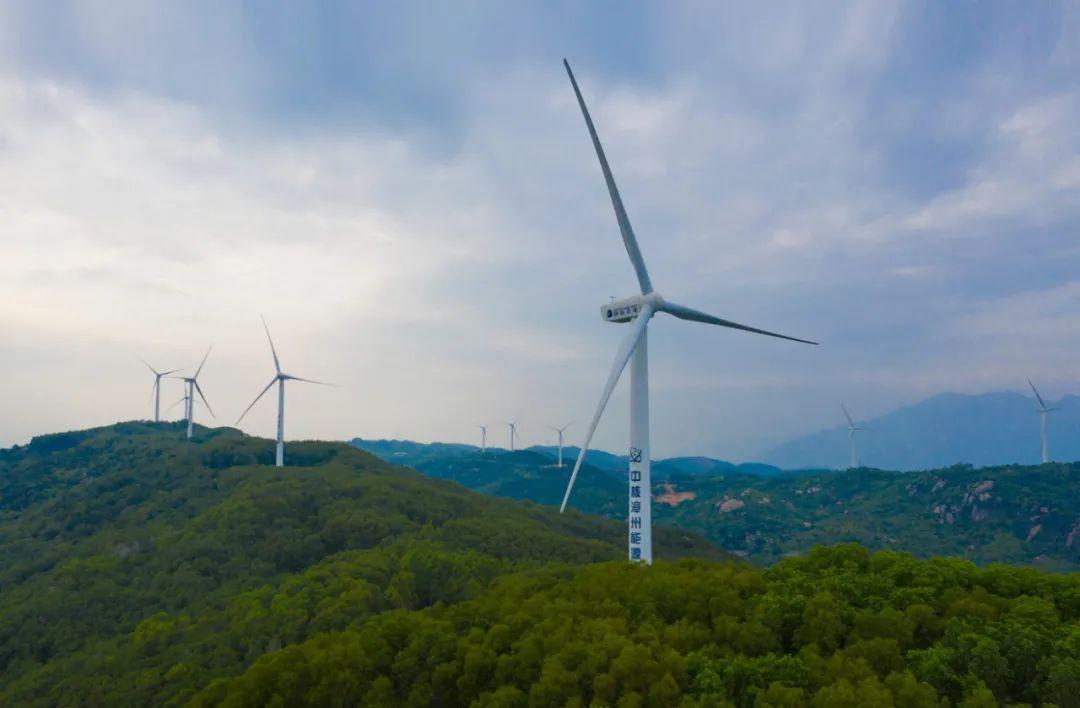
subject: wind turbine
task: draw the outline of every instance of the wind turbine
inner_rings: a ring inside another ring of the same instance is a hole
[[[855,433],[868,430],[868,429],[857,426],[850,415],[843,403],[840,404],[848,422],[849,447],[850,455],[849,468],[857,468],[859,465],[856,452],[855,437]]]
[[[564,431],[573,423],[568,423],[561,428],[559,428],[552,426],[546,426],[550,429],[558,434],[558,458],[557,467],[562,468],[563,466],[563,449]]]
[[[194,395],[196,391],[212,416],[216,418],[199,385],[197,379],[205,363],[212,348],[212,345],[208,350],[199,366],[193,376],[189,377],[176,377],[185,382],[186,390],[186,395],[185,416],[187,423],[186,437],[191,440],[193,433],[193,426],[194,406],[195,402]]]
[[[510,436],[510,450],[511,452],[515,451],[515,441],[517,432],[516,429],[516,421],[506,421],[509,428]]]
[[[160,383],[162,378],[180,371],[180,369],[172,370],[163,372],[159,372],[152,367],[148,362],[140,358],[146,367],[154,374],[155,378],[152,390],[152,396],[154,400],[154,422],[160,422]]]
[[[642,293],[601,305],[601,317],[605,322],[632,323],[631,330],[621,343],[572,472],[560,510],[564,510],[593,435],[608,401],[627,363],[631,365],[630,402],[629,493],[628,540],[630,560],[652,563],[651,514],[651,492],[649,431],[647,326],[654,313],[664,312],[681,319],[706,323],[811,344],[815,343],[743,325],[667,301],[654,290],[638,245],[592,120],[568,62],[564,58],[564,64],[581,110],[604,176],[625,247],[636,274]]]
[[[181,399],[170,405],[166,410],[167,413],[178,405],[182,403],[184,404],[184,412],[185,418],[187,413],[187,393],[185,385],[184,394]]]
[[[481,454],[486,453],[486,439],[487,425],[478,425],[477,427],[481,429],[482,434],[481,441]]]
[[[276,466],[282,467],[284,463],[284,438],[285,382],[291,380],[328,386],[332,384],[306,379],[291,375],[282,372],[277,354],[265,320],[263,319],[264,328],[270,345],[276,371],[276,375],[271,381],[258,395],[237,420],[237,425],[258,401],[276,383],[278,387],[278,407],[276,453]]]
[[[1042,464],[1049,463],[1047,435],[1047,422],[1049,413],[1060,410],[1057,406],[1052,408],[1047,406],[1039,393],[1034,386],[1030,379],[1028,379],[1029,386],[1031,387],[1036,397],[1038,404],[1038,411],[1041,417]]]

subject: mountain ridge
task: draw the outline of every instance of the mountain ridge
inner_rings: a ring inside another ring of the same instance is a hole
[[[857,423],[870,429],[855,436],[860,463],[870,466],[903,471],[938,469],[955,464],[969,464],[979,467],[1013,464],[1037,464],[1041,461],[1040,422],[1034,399],[1014,392],[996,392],[981,394],[942,393],[871,419],[856,418]],[[848,432],[845,425],[834,427],[791,440],[774,447],[760,457],[766,462],[787,469],[812,468],[842,469],[848,466]],[[1080,460],[1080,397],[1066,396],[1047,403],[1062,409],[1049,415],[1048,432],[1051,460],[1067,461]],[[838,403],[837,418],[843,420]]]
[[[761,475],[730,471],[708,474],[671,474],[653,479],[653,522],[696,531],[729,551],[759,563],[771,564],[789,555],[807,552],[815,543],[858,542],[872,549],[899,548],[920,555],[961,555],[980,563],[1009,562],[1059,569],[1080,569],[1080,465],[1051,464],[1034,466],[1001,466],[977,468],[965,464],[917,472],[882,471],[868,468]],[[407,461],[420,472],[441,479],[451,479],[479,492],[559,506],[572,467],[554,468],[550,457],[533,451],[455,451],[451,457],[442,457],[443,447],[410,443]],[[615,519],[625,518],[626,492],[625,474],[592,466],[587,460],[581,469],[568,506]],[[383,442],[384,452],[395,447]]]

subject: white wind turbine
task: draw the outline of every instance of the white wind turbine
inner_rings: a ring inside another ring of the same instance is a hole
[[[562,468],[563,464],[564,431],[573,423],[568,423],[561,428],[550,426],[546,426],[551,430],[557,433],[558,437],[558,444],[557,467]]]
[[[481,454],[486,453],[486,441],[487,425],[478,425],[477,427],[480,429],[482,434],[481,439]]]
[[[506,421],[509,428],[510,438],[510,450],[511,452],[515,451],[516,426],[516,422]]]
[[[1029,385],[1032,389],[1036,397],[1038,404],[1038,409],[1041,419],[1042,464],[1049,463],[1047,432],[1048,413],[1060,410],[1057,406],[1052,408],[1047,406],[1039,393],[1034,386],[1030,379],[1028,379]]]
[[[162,378],[178,372],[180,369],[161,372],[156,371],[146,360],[140,358],[146,367],[154,374],[155,378],[151,394],[154,401],[154,422],[160,422],[160,384]]]
[[[191,440],[193,433],[193,422],[195,401],[194,396],[196,391],[206,406],[212,417],[216,418],[199,385],[197,379],[205,363],[212,348],[212,345],[208,350],[199,366],[193,376],[189,377],[174,377],[181,379],[185,384],[185,417],[187,424],[186,437]]]
[[[561,507],[564,511],[593,434],[608,401],[627,363],[631,363],[630,406],[629,491],[628,542],[630,559],[652,563],[651,512],[647,337],[647,324],[656,312],[664,312],[681,319],[716,325],[811,344],[815,343],[743,325],[669,302],[653,289],[644,261],[590,115],[568,62],[564,58],[564,64],[581,110],[604,176],[625,247],[638,279],[642,293],[600,306],[603,321],[634,324],[620,346],[571,475]]]
[[[857,426],[850,415],[843,403],[841,403],[841,407],[848,422],[849,450],[849,468],[857,468],[859,465],[856,451],[855,436],[856,432],[865,431],[870,429]]]
[[[264,327],[270,345],[276,371],[276,375],[245,410],[237,420],[237,425],[258,401],[276,383],[278,387],[278,410],[276,448],[276,466],[281,467],[284,463],[284,442],[285,382],[290,380],[310,383],[327,386],[332,384],[306,379],[291,375],[282,372],[277,354],[264,318],[263,321]]]

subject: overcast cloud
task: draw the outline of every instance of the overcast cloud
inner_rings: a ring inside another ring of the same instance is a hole
[[[473,441],[475,425],[519,418],[525,443],[547,442],[544,425],[576,420],[570,440],[580,437],[624,331],[598,318],[598,305],[636,289],[598,167],[560,60],[569,57],[594,115],[656,287],[671,299],[741,322],[823,341],[819,349],[658,317],[651,329],[653,452],[749,459],[774,442],[837,424],[841,398],[862,419],[942,391],[1020,390],[1029,375],[1053,398],[1080,390],[1080,14],[1075,3],[896,4],[880,2],[716,6],[712,3],[400,3],[367,8],[358,3],[0,2],[0,445],[25,442],[31,435],[148,416],[151,379],[136,357],[161,367],[192,366],[215,344],[201,381],[220,423],[229,425],[274,374],[258,315],[267,316],[287,372],[337,383],[340,388],[290,387],[287,438],[399,437]],[[626,442],[626,396],[619,391],[597,435],[599,447],[620,450]],[[244,420],[245,431],[270,436],[275,406],[267,399]],[[166,387],[167,404],[181,396],[179,383]]]

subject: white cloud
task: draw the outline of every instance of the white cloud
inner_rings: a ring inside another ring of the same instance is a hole
[[[635,287],[584,125],[557,59],[564,36],[540,38],[500,62],[479,62],[471,40],[440,33],[439,57],[418,53],[397,76],[402,93],[452,76],[452,109],[433,107],[423,130],[396,116],[355,125],[335,119],[295,126],[283,115],[274,70],[297,72],[320,57],[320,46],[270,57],[237,12],[198,42],[199,15],[179,5],[164,14],[112,12],[81,21],[80,47],[112,72],[100,84],[42,61],[0,80],[0,329],[0,367],[27,375],[0,377],[0,398],[27,403],[0,411],[0,441],[143,414],[149,388],[134,354],[168,365],[193,363],[213,340],[206,389],[226,423],[248,403],[271,373],[257,314],[266,313],[288,369],[343,384],[343,389],[291,391],[288,436],[396,435],[420,439],[469,439],[475,423],[521,416],[527,438],[545,423],[589,416],[622,330],[600,324],[595,306]],[[626,65],[650,67],[639,77],[582,50],[575,65],[653,276],[665,296],[737,320],[824,341],[814,354],[769,340],[666,320],[654,330],[656,453],[751,454],[760,443],[830,424],[841,395],[869,415],[942,388],[1009,387],[1037,349],[1051,367],[1076,350],[1052,331],[1074,324],[1045,297],[1020,307],[1034,272],[1047,292],[1070,287],[1080,176],[1075,92],[1058,82],[1036,90],[993,76],[994,56],[979,57],[971,77],[942,91],[934,75],[908,76],[914,12],[874,2],[810,7],[799,3],[765,8],[689,6],[663,12]],[[599,432],[599,445],[619,449],[625,442],[625,401],[619,392]],[[917,168],[902,166],[906,151],[954,146]],[[22,55],[0,21],[0,53],[17,72]],[[271,433],[273,404],[260,405],[244,426]],[[324,91],[356,91],[354,73],[323,77]],[[1075,48],[1047,47],[1061,66],[1075,60]],[[1017,250],[1017,231],[1032,234],[1028,251]]]

